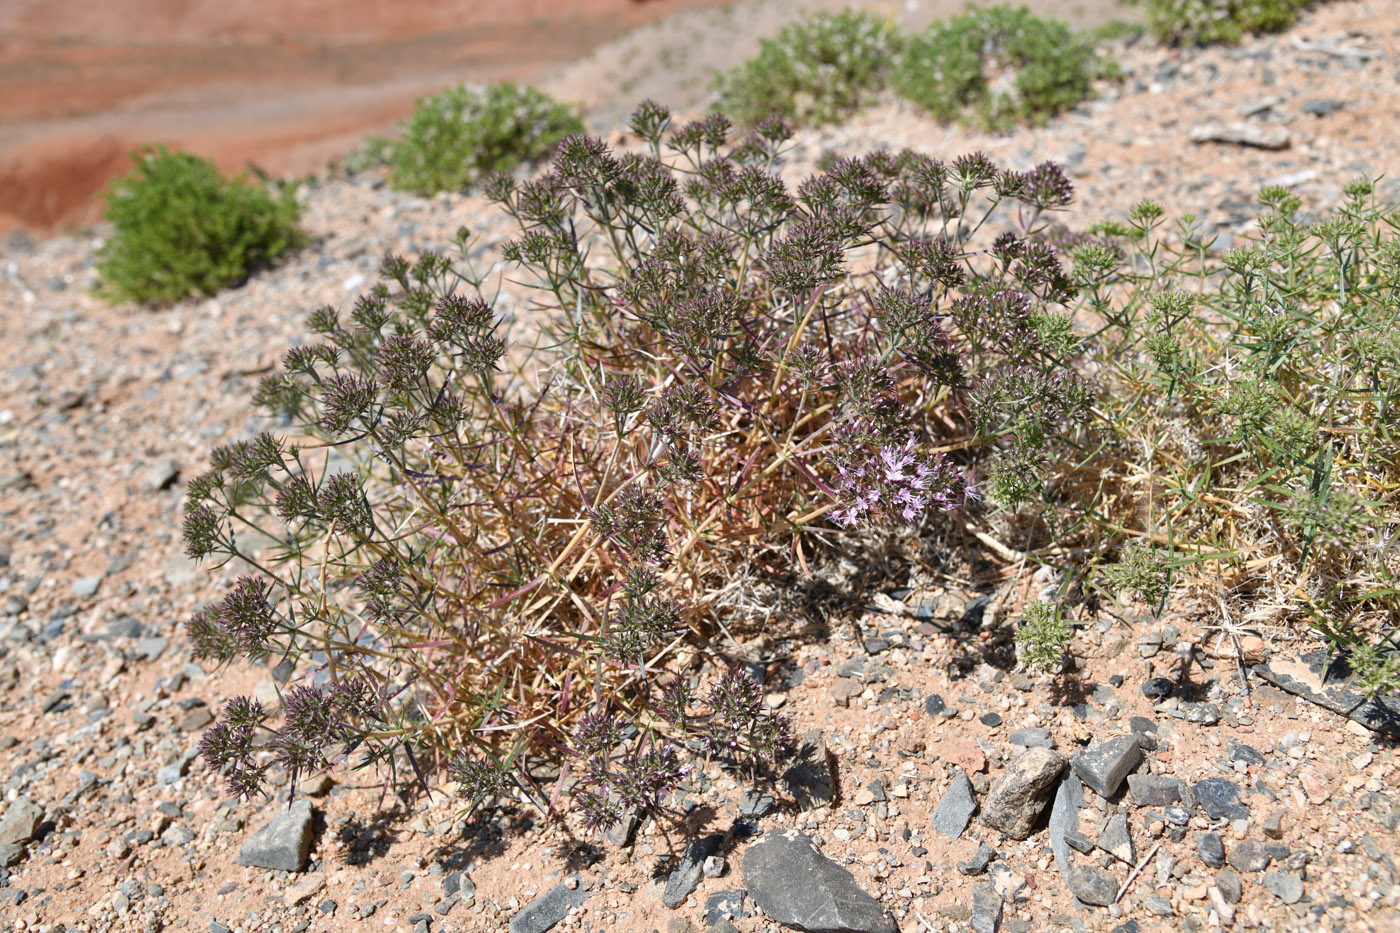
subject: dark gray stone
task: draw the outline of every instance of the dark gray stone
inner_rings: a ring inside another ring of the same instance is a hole
[[[295,801],[288,809],[282,811],[267,824],[255,833],[243,844],[238,857],[238,864],[250,867],[297,872],[303,870],[310,848],[312,831],[313,813],[310,802],[304,798]]]
[[[1242,896],[1242,885],[1237,873],[1229,868],[1223,868],[1217,873],[1216,885],[1220,890],[1225,901],[1229,904],[1238,904]]]
[[[1211,819],[1227,818],[1232,820],[1250,818],[1250,809],[1241,801],[1237,785],[1224,778],[1208,778],[1196,783],[1192,789],[1197,806],[1203,809]]]
[[[1070,770],[1061,780],[1057,790],[1049,821],[1048,830],[1051,847],[1055,857],[1056,868],[1063,876],[1070,868],[1070,834],[1078,835],[1078,810],[1084,805],[1082,783]],[[1083,851],[1088,851],[1093,845],[1085,839],[1086,847]]]
[[[985,725],[994,728],[999,727],[1002,723],[1003,719],[1001,715],[993,712],[985,714],[979,718],[979,721]]]
[[[822,731],[813,729],[805,735],[792,764],[784,773],[783,778],[789,793],[796,799],[799,809],[805,811],[832,804],[836,796],[836,786],[829,754]]]
[[[860,888],[849,871],[821,855],[809,837],[794,829],[766,835],[747,849],[742,860],[742,869],[748,893],[768,917],[780,924],[807,933],[834,933],[839,930],[854,933],[897,933],[897,927],[877,900]]]
[[[1263,755],[1251,746],[1241,743],[1232,747],[1228,757],[1231,762],[1241,761],[1250,766],[1262,767],[1267,763]]]
[[[575,878],[576,886],[571,889],[567,882],[563,882],[531,901],[509,921],[509,933],[544,933],[560,922],[572,908],[582,905],[588,898],[589,892],[579,880]]]
[[[1077,830],[1073,830],[1065,833],[1065,839],[1069,846],[1082,853],[1087,854],[1091,853],[1095,846],[1093,840]]]
[[[926,714],[932,717],[940,715],[947,709],[944,699],[938,694],[930,694],[926,699],[924,705]]]
[[[934,828],[949,839],[957,840],[965,830],[977,806],[972,786],[968,778],[961,768],[955,768],[951,783],[935,811],[932,820]]]
[[[1014,731],[1009,734],[1008,740],[1011,744],[1022,747],[1054,748],[1055,743],[1048,729],[1040,728],[1029,728]]]
[[[983,802],[980,819],[983,824],[998,830],[1011,839],[1022,840],[1029,836],[1049,800],[1050,790],[1067,764],[1066,757],[1050,749],[1033,748],[1024,752],[1011,762],[1004,774],[991,789]]]
[[[959,872],[968,876],[978,875],[986,871],[988,866],[997,855],[996,850],[983,842],[968,862],[960,863],[957,867]]]
[[[774,797],[770,794],[754,791],[744,791],[740,796],[737,803],[737,810],[740,816],[751,818],[761,818],[770,814],[776,809],[776,802]]]
[[[1154,736],[1158,734],[1158,730],[1156,722],[1149,718],[1138,716],[1134,716],[1130,718],[1130,728],[1133,733],[1140,735],[1149,734]]]
[[[1329,659],[1329,649],[1324,648],[1303,654],[1294,660],[1275,658],[1267,664],[1256,665],[1252,671],[1279,688],[1304,698],[1311,702],[1358,722],[1373,730],[1400,737],[1400,697],[1380,694],[1369,696],[1353,689],[1352,671],[1345,656],[1339,653]]]
[[[1141,691],[1146,698],[1164,698],[1169,697],[1173,690],[1173,684],[1168,678],[1156,677],[1150,679],[1143,684]]]
[[[605,838],[611,845],[621,848],[630,845],[640,822],[634,809],[630,808],[623,813],[621,818],[605,834]]]
[[[1222,868],[1225,864],[1225,853],[1223,842],[1218,834],[1211,832],[1207,832],[1202,835],[1198,841],[1197,848],[1198,855],[1203,863],[1212,868]]]
[[[1111,873],[1093,866],[1077,866],[1071,868],[1066,877],[1067,884],[1074,896],[1086,904],[1107,907],[1114,903],[1118,889],[1118,883]]]
[[[1143,904],[1153,915],[1161,917],[1171,917],[1175,915],[1175,911],[1169,898],[1160,895],[1150,894],[1143,897]]]
[[[664,890],[662,900],[668,908],[675,909],[695,890],[703,876],[703,870],[706,859],[715,853],[724,838],[722,834],[715,833],[690,841],[683,851],[679,863],[671,872]]]
[[[1181,804],[1188,789],[1184,781],[1174,778],[1148,774],[1130,774],[1127,779],[1133,802],[1138,806],[1165,806],[1173,804]]]
[[[1135,851],[1125,813],[1120,812],[1108,820],[1097,841],[1099,848],[1129,865],[1136,864]]]
[[[722,920],[737,920],[742,918],[744,906],[747,896],[747,890],[740,888],[723,890],[708,897],[705,904],[705,927],[713,927]]]
[[[1141,761],[1142,755],[1136,734],[1124,735],[1085,749],[1074,755],[1070,762],[1075,772],[1084,783],[1106,798],[1115,795],[1124,779]]]
[[[1263,871],[1267,867],[1271,860],[1269,855],[1263,846],[1258,841],[1250,839],[1241,842],[1230,850],[1227,857],[1228,864],[1238,871],[1251,872]]]
[[[442,884],[444,895],[448,897],[459,895],[462,899],[469,900],[474,898],[476,891],[475,885],[464,871],[453,871],[444,876]]]
[[[973,889],[970,924],[975,933],[998,933],[1002,916],[1002,898],[990,885],[980,885]]]
[[[1190,813],[1183,807],[1173,805],[1167,806],[1164,810],[1164,819],[1170,825],[1176,827],[1184,827],[1188,825],[1190,818]]]

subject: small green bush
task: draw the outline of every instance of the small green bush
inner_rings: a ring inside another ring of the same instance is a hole
[[[1035,17],[1028,9],[999,6],[977,10],[933,24],[923,33],[910,40],[892,76],[892,85],[901,95],[943,119],[967,118],[997,128],[1023,119],[1036,124],[1090,96],[1092,80],[1103,70],[1090,37],[1081,35],[1060,21]]]
[[[533,88],[504,83],[479,87],[460,85],[437,95],[420,99],[392,149],[393,186],[425,197],[446,190],[459,190],[492,171],[509,171],[522,162],[543,157],[564,137],[583,132],[584,126],[575,111]]]
[[[752,126],[771,116],[813,125],[833,122],[858,109],[884,87],[888,69],[904,40],[890,21],[862,12],[847,11],[837,14],[819,14],[806,21],[788,25],[775,39],[763,40],[759,55],[716,80],[717,108],[742,125]]]
[[[1309,0],[1144,0],[1150,27],[1159,40],[1176,44],[1238,43],[1246,32],[1276,32],[1290,27],[1309,4]]]
[[[226,179],[209,159],[161,148],[132,154],[136,169],[116,181],[106,196],[106,217],[115,227],[98,254],[99,294],[111,301],[170,302],[195,294],[212,295],[245,279],[251,272],[299,244],[304,239],[298,225],[299,209],[292,186],[280,186],[280,191],[245,176]]]

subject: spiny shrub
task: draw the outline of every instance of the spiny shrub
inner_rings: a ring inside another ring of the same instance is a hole
[[[1310,4],[1310,0],[1144,0],[1150,28],[1160,40],[1177,44],[1238,43],[1247,32],[1275,32],[1288,28]]]
[[[732,667],[701,683],[672,659],[687,641],[703,647],[774,609],[761,588],[885,530],[939,528],[965,503],[970,460],[1011,455],[1021,471],[1082,436],[1090,396],[1059,306],[1072,291],[1056,250],[1044,237],[1047,213],[1068,203],[1072,186],[1053,164],[1010,172],[977,153],[946,163],[910,151],[844,159],[791,190],[775,170],[790,129],[771,118],[737,142],[721,115],[674,128],[665,109],[647,102],[631,121],[646,149],[622,153],[584,135],[562,141],[551,170],[525,183],[494,174],[483,187],[521,227],[503,254],[554,315],[532,350],[509,347],[459,234],[459,256],[386,257],[382,282],[348,309],[320,308],[307,321],[315,340],[288,351],[283,371],[263,382],[256,400],[287,427],[213,452],[213,470],[191,482],[184,534],[191,557],[218,563],[241,557],[253,570],[187,625],[198,655],[219,662],[268,655],[297,663],[280,715],[237,699],[206,739],[208,762],[224,770],[235,794],[254,794],[273,763],[297,776],[344,760],[446,772],[471,802],[513,793],[546,807],[555,790],[569,788],[580,821],[594,831],[662,807],[697,753],[738,766],[766,768],[790,742],[787,722],[764,709],[760,684]],[[554,757],[568,770],[551,789],[539,786],[538,756]]]
[[[419,100],[389,154],[394,188],[425,196],[466,187],[491,172],[512,170],[518,164],[545,156],[564,137],[584,130],[577,112],[534,88],[508,83],[479,86],[461,85]]]
[[[902,43],[901,34],[888,19],[850,10],[835,14],[821,13],[785,27],[776,38],[763,40],[759,55],[716,80],[717,108],[745,126],[754,126],[767,117],[779,117],[793,122],[816,125],[836,121],[868,103],[884,86],[888,70]]]
[[[106,196],[105,218],[112,224],[112,232],[98,252],[99,294],[110,301],[167,302],[198,294],[210,296],[245,279],[250,273],[303,242],[298,222],[300,212],[293,187],[269,185],[265,179],[225,178],[209,159],[160,147],[133,154],[134,170],[113,183]]]
[[[1360,178],[1345,187],[1345,201],[1328,215],[1305,216],[1298,197],[1278,186],[1261,191],[1258,234],[1218,253],[1191,215],[1170,228],[1160,205],[1137,204],[1126,223],[1104,224],[1072,254],[1086,320],[1096,320],[1098,403],[1106,425],[1102,446],[1071,467],[1099,490],[1086,506],[1071,510],[1108,559],[1114,537],[1126,542],[1099,575],[1108,587],[1159,608],[1170,595],[1196,603],[1228,645],[1242,630],[1311,628],[1351,658],[1360,683],[1376,690],[1400,688],[1400,666],[1394,662],[1393,621],[1399,616],[1397,530],[1400,507],[1400,328],[1400,215],[1375,203],[1372,182]]]
[[[1021,120],[1039,123],[1091,96],[1091,84],[1104,68],[1097,56],[1092,37],[1078,34],[1062,21],[1039,18],[1023,7],[994,6],[969,12],[931,25],[926,31],[910,39],[892,75],[891,84],[898,93],[941,119],[969,119],[995,128]]]

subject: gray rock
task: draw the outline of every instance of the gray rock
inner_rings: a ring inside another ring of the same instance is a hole
[[[836,796],[836,786],[829,754],[822,731],[812,730],[806,734],[796,754],[794,763],[784,772],[783,779],[788,790],[796,800],[800,810],[804,811],[832,804]]]
[[[980,820],[983,824],[1000,831],[1009,838],[1021,841],[1029,836],[1049,800],[1049,792],[1055,780],[1066,767],[1067,758],[1051,749],[1031,748],[1012,761],[1003,775],[990,790],[982,805]]]
[[[952,840],[960,838],[977,807],[976,801],[971,783],[961,768],[955,768],[951,783],[935,811],[932,818],[933,826],[939,833]]]
[[[925,700],[924,706],[926,714],[931,717],[941,715],[947,708],[946,703],[940,694],[930,694]]]
[[[19,796],[9,806],[3,818],[0,818],[0,844],[21,844],[29,842],[34,836],[44,817],[44,809],[24,796]]]
[[[1127,864],[1133,866],[1136,862],[1135,851],[1127,822],[1126,814],[1120,812],[1108,820],[1097,841],[1097,846]]]
[[[1268,838],[1277,840],[1283,838],[1284,832],[1282,823],[1285,815],[1284,811],[1276,811],[1265,819],[1262,828],[1264,833]]]
[[[747,849],[741,862],[748,893],[768,917],[780,924],[806,933],[831,933],[836,930],[854,933],[897,933],[897,927],[877,900],[861,889],[847,869],[823,857],[809,837],[794,829],[766,835]]]
[[[1009,734],[1008,739],[1011,744],[1023,747],[1053,748],[1055,743],[1048,729],[1040,728],[1029,728],[1014,731]]]
[[[1321,117],[1337,112],[1345,108],[1345,102],[1334,99],[1314,99],[1303,102],[1302,112],[1306,114]]]
[[[1400,737],[1400,696],[1381,694],[1369,696],[1355,688],[1353,673],[1344,657],[1334,656],[1330,649],[1322,648],[1299,656],[1295,659],[1274,658],[1268,663],[1256,665],[1252,671],[1279,688],[1303,697],[1309,701],[1358,722],[1372,730]]]
[[[971,913],[971,925],[975,933],[998,933],[1002,917],[1002,897],[988,885],[980,885],[973,890]]]
[[[179,475],[179,466],[172,457],[164,457],[150,463],[141,474],[140,485],[142,490],[149,493],[157,492],[169,488],[175,482]]]
[[[714,855],[710,855],[704,861],[702,867],[702,872],[705,878],[719,878],[724,874],[727,868],[726,860],[722,856]]]
[[[1082,853],[1087,854],[1091,853],[1095,846],[1095,842],[1078,830],[1072,830],[1065,833],[1065,840],[1069,846]]]
[[[1223,868],[1217,873],[1216,886],[1222,893],[1224,900],[1229,904],[1237,904],[1242,896],[1242,884],[1237,874],[1229,868]]]
[[[1163,815],[1166,823],[1176,827],[1184,827],[1188,825],[1190,820],[1190,813],[1183,807],[1173,805],[1165,808]]]
[[[988,866],[997,855],[996,850],[983,842],[969,861],[957,865],[958,871],[962,874],[971,876],[980,874],[986,871]]]
[[[158,636],[142,637],[137,640],[135,654],[139,660],[154,661],[158,660],[168,646],[168,642],[166,638]]]
[[[1287,905],[1293,905],[1301,899],[1304,893],[1304,886],[1302,880],[1294,875],[1277,871],[1269,871],[1264,874],[1264,885],[1280,900]]]
[[[476,891],[474,883],[464,871],[455,871],[443,876],[443,890],[446,897],[456,895],[465,900],[470,900],[474,898]]]
[[[1207,832],[1202,835],[1198,841],[1197,848],[1198,854],[1202,862],[1211,868],[1219,868],[1225,866],[1225,850],[1220,836],[1212,832]]]
[[[1143,897],[1143,904],[1152,914],[1161,917],[1171,917],[1175,915],[1175,911],[1169,898],[1160,895],[1150,894]]]
[[[189,732],[198,731],[213,722],[214,716],[207,707],[199,707],[192,710],[181,719],[179,727],[182,731]]]
[[[1138,806],[1165,806],[1173,804],[1181,804],[1188,789],[1184,781],[1174,778],[1148,774],[1130,774],[1127,779],[1133,802]]]
[[[1205,702],[1181,702],[1174,714],[1178,717],[1190,722],[1206,725],[1215,725],[1220,721],[1221,715],[1219,707],[1214,704]]]
[[[1192,789],[1196,804],[1203,809],[1211,819],[1227,818],[1232,820],[1250,818],[1250,809],[1240,800],[1239,789],[1235,784],[1224,778],[1208,778],[1196,783]]]
[[[1187,137],[1194,143],[1214,142],[1273,150],[1287,149],[1291,144],[1291,137],[1287,130],[1281,126],[1267,125],[1237,121],[1233,122],[1211,121],[1192,128]]]
[[[1071,766],[1082,781],[1104,797],[1112,797],[1118,790],[1124,779],[1141,761],[1142,755],[1136,734],[1127,734],[1082,750],[1071,759]]]
[[[1230,750],[1228,758],[1232,763],[1241,761],[1250,766],[1261,767],[1265,766],[1266,760],[1263,755],[1251,746],[1242,743],[1233,746]]]
[[[1107,907],[1114,903],[1118,889],[1118,883],[1112,874],[1104,870],[1091,866],[1077,866],[1071,868],[1066,877],[1067,884],[1074,896],[1086,904]]]
[[[712,895],[706,899],[705,908],[705,923],[707,927],[714,928],[721,920],[736,920],[742,918],[744,906],[747,896],[747,890],[740,888],[735,888],[722,891]]]
[[[74,596],[80,599],[90,598],[96,594],[103,580],[103,575],[94,575],[80,578],[73,582],[71,589]]]
[[[639,825],[639,820],[634,809],[629,808],[623,814],[620,820],[605,833],[605,838],[611,845],[621,848],[630,844]]]
[[[1231,849],[1227,857],[1228,864],[1238,871],[1251,872],[1263,871],[1271,861],[1270,855],[1258,841],[1250,839],[1242,842]]]
[[[1083,790],[1080,780],[1070,771],[1062,779],[1057,790],[1049,822],[1049,837],[1057,869],[1063,876],[1070,868],[1070,833],[1078,835],[1078,811],[1083,805]],[[1083,851],[1088,851],[1092,844],[1088,843]]]
[[[754,791],[745,791],[740,796],[737,803],[737,810],[740,816],[752,818],[761,818],[770,814],[776,809],[776,802],[774,797],[770,794]]]
[[[509,933],[544,933],[560,922],[572,908],[582,905],[588,899],[589,891],[575,878],[575,887],[570,888],[567,882],[562,882],[547,892],[538,896],[511,918],[508,925]]]
[[[312,831],[313,813],[310,801],[298,799],[250,837],[243,845],[238,856],[238,865],[294,872],[303,870],[310,848]]]
[[[25,852],[24,845],[17,843],[8,843],[4,844],[0,844],[0,867],[6,868],[10,868],[17,864],[22,858]]]
[[[681,855],[679,863],[669,875],[662,899],[666,907],[676,909],[698,886],[702,877],[706,859],[715,853],[723,839],[723,835],[716,833],[693,840],[687,844]]]

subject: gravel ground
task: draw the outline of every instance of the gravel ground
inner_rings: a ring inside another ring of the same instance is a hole
[[[1212,657],[1205,619],[1182,613],[1126,621],[1107,617],[1076,632],[1077,677],[1054,680],[997,670],[980,660],[1001,607],[1037,581],[1012,577],[986,593],[955,577],[921,577],[821,643],[771,635],[745,645],[800,734],[817,733],[832,762],[768,787],[775,810],[717,766],[691,776],[677,823],[644,825],[630,845],[590,839],[521,808],[503,807],[468,825],[448,797],[387,796],[364,774],[337,774],[310,787],[310,807],[287,811],[285,798],[235,806],[192,751],[200,730],[225,696],[271,688],[268,670],[207,671],[191,662],[178,623],[226,582],[187,563],[177,541],[183,483],[206,467],[209,447],[255,430],[247,396],[301,332],[305,312],[323,303],[344,305],[365,286],[386,249],[411,254],[446,243],[463,222],[478,233],[481,263],[491,264],[510,229],[478,196],[408,197],[366,177],[321,182],[305,190],[309,248],[218,298],[158,310],[104,305],[89,296],[94,236],[8,241],[0,250],[0,774],[6,783],[0,834],[0,922],[21,930],[539,930],[557,907],[560,930],[715,930],[768,931],[780,930],[782,899],[855,885],[875,901],[851,897],[846,929],[957,930],[1394,930],[1400,922],[1395,862],[1400,811],[1393,740],[1252,679],[1247,694],[1231,659]],[[1123,214],[1141,196],[1198,216],[1226,241],[1238,232],[1259,185],[1282,179],[1316,207],[1331,206],[1354,174],[1395,172],[1400,3],[1328,4],[1288,33],[1227,50],[1180,52],[1142,41],[1121,52],[1130,77],[1048,127],[994,136],[936,124],[895,103],[800,139],[786,170],[800,178],[823,153],[908,146],[947,158],[976,148],[1017,167],[1054,157],[1069,164],[1080,187],[1072,225]],[[1032,763],[1084,779],[1077,835],[1046,829],[1044,813],[1019,842],[981,821],[1007,826]],[[1281,150],[1191,140],[1192,131],[1214,120],[1287,135]],[[1052,835],[1092,851],[1059,853],[1076,866],[1076,894],[1114,905],[1079,904],[1057,870]],[[982,807],[955,840],[959,789]],[[1288,658],[1309,645],[1283,639],[1250,649]],[[502,310],[527,321],[529,305],[507,290]],[[805,833],[825,857],[813,861],[784,830]],[[664,860],[688,851],[697,870],[670,872]],[[1206,646],[1183,671],[1181,643]],[[686,846],[717,832],[712,850]]]

